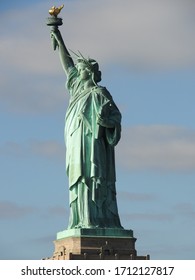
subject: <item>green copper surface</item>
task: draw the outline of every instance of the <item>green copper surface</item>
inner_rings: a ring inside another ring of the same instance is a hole
[[[121,133],[121,114],[108,90],[98,84],[101,80],[101,74],[97,61],[84,58],[81,54],[77,55],[77,60],[74,62],[67,49],[57,25],[51,29],[51,37],[55,46],[54,49],[58,48],[62,66],[67,77],[67,82],[66,84],[70,97],[69,105],[66,113],[65,122],[66,163],[66,170],[69,180],[69,191],[70,215],[68,229],[93,229],[98,227],[108,229],[122,229],[117,208],[115,180],[116,182],[115,169],[114,147],[120,139]],[[48,21],[50,26],[52,27],[52,20]]]
[[[71,229],[62,231],[57,233],[57,240],[69,237],[86,237],[84,236],[91,237],[107,237],[128,238],[134,238],[133,235],[133,231],[131,230],[126,230],[119,228],[113,228],[115,229],[109,228],[102,228],[98,229]]]

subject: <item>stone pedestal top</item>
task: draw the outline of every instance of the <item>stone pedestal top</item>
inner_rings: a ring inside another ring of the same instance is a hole
[[[116,238],[114,237],[121,238],[133,238],[133,231],[131,230],[126,230],[122,228],[88,228],[84,229],[82,228],[80,229],[70,229],[62,231],[57,233],[57,240],[69,237],[111,237]]]

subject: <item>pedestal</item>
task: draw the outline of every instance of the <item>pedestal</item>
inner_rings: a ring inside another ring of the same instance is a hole
[[[71,230],[67,230],[57,233],[57,240],[54,241],[55,248],[54,253],[52,257],[45,259],[56,260],[117,260],[149,259],[149,255],[143,256],[137,256],[137,252],[135,246],[136,238],[133,237],[133,230],[115,229],[73,229]]]

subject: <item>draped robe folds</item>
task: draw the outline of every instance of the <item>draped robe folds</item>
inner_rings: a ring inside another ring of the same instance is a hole
[[[116,181],[115,170],[114,147],[120,139],[121,125],[121,115],[110,94],[106,88],[98,86],[82,90],[78,75],[77,70],[74,66],[68,76],[67,85],[70,95],[70,102],[67,110],[65,122],[66,163],[66,169],[69,180],[69,196],[70,208],[69,229],[74,228],[121,228],[121,226],[117,208],[115,182]],[[98,125],[98,115],[105,119],[113,124],[112,128],[108,128]]]

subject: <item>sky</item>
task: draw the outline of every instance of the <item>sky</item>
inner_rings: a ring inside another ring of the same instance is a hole
[[[64,4],[64,9],[60,12],[64,22],[60,29],[67,47],[72,50],[95,59],[99,62],[102,73],[101,84],[109,90],[122,114],[122,138],[116,148],[117,196],[119,213],[123,227],[134,231],[138,255],[150,255],[153,260],[158,259],[191,260],[195,259],[195,124],[195,2],[191,0],[82,0],[48,1],[50,0],[16,1],[1,1],[0,62],[0,197],[0,259],[40,259],[51,256],[54,250],[53,242],[56,238],[56,233],[67,228],[69,214],[68,197],[68,185],[65,169],[64,121],[68,100],[68,94],[65,88],[66,78],[60,64],[58,51],[53,51],[46,19],[49,15],[48,11],[51,6]]]

